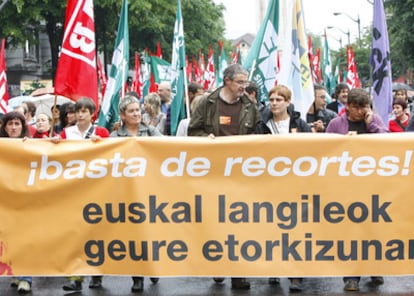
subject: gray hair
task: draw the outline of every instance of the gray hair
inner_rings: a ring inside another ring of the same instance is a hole
[[[239,64],[232,64],[226,68],[223,72],[223,79],[227,77],[228,78],[231,80],[233,80],[235,76],[241,74],[248,75],[248,72]]]
[[[119,106],[119,112],[124,114],[128,106],[129,105],[134,103],[138,103],[140,106],[140,102],[139,99],[131,95],[127,95],[120,101]]]

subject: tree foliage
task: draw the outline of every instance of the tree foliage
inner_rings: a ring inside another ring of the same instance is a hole
[[[13,0],[4,7],[0,16],[0,23],[5,25],[0,26],[0,36],[8,38],[8,46],[23,44],[27,40],[36,41],[34,32],[43,31],[47,33],[51,47],[52,63],[52,78],[57,65],[58,52],[63,36],[63,25],[65,21],[65,12],[67,0]],[[129,28],[131,57],[135,51],[141,52],[148,48],[151,51],[155,51],[157,42],[160,42],[164,59],[169,60],[172,52],[172,44],[177,2],[172,0],[129,0]],[[186,46],[186,52],[188,56],[197,55],[200,49],[207,55],[209,44],[218,47],[217,42],[224,39],[224,25],[223,14],[224,6],[215,4],[212,0],[181,0],[182,13]],[[96,40],[98,50],[104,52],[105,60],[110,62],[119,21],[119,14],[122,0],[101,0],[94,3]]]
[[[395,78],[407,72],[407,70],[411,70],[414,62],[414,27],[412,23],[414,16],[414,0],[386,0],[385,5],[387,16],[387,21],[390,44],[391,57],[393,76]]]

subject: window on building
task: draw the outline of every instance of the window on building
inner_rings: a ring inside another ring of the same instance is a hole
[[[24,47],[24,59],[27,60],[34,61],[38,62],[38,47],[35,41],[36,40],[37,41],[38,40],[38,36],[35,30],[28,30],[28,39],[26,39]]]

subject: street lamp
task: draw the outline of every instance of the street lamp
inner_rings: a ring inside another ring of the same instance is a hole
[[[350,19],[358,24],[358,33],[359,45],[361,42],[361,35],[360,22],[360,18],[358,14],[357,18],[358,19],[356,19],[352,17],[348,14],[343,12],[334,12],[333,14],[336,16],[340,15],[344,15],[348,17]]]
[[[340,49],[342,49],[342,38],[341,37],[338,39],[334,37],[330,36],[330,37],[339,42],[340,46]]]
[[[334,28],[338,30],[344,34],[346,34],[348,38],[348,45],[350,45],[350,33],[349,28],[347,32],[344,31],[338,27],[332,26],[328,26],[327,29],[334,29]]]

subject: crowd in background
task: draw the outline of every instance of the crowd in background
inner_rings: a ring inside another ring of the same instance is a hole
[[[278,85],[269,90],[267,103],[258,101],[259,93],[258,85],[248,79],[247,73],[239,64],[233,64],[223,72],[223,85],[215,90],[205,91],[202,85],[193,82],[188,85],[187,93],[191,116],[179,123],[176,136],[206,136],[211,138],[223,136],[254,134],[266,134],[271,135],[306,132],[320,133],[357,134],[414,131],[414,123],[411,116],[412,104],[407,95],[407,90],[399,89],[394,92],[393,109],[389,116],[389,122],[384,122],[376,113],[369,93],[362,89],[350,89],[347,84],[338,84],[333,95],[328,95],[325,88],[319,85],[314,85],[314,100],[306,114],[300,114],[292,103],[292,93],[288,86]],[[171,136],[171,88],[169,83],[164,82],[159,85],[158,93],[151,93],[140,99],[136,93],[128,93],[120,102],[119,107],[120,121],[110,130],[94,125],[94,118],[96,107],[91,99],[86,98],[52,107],[50,115],[45,113],[36,113],[36,106],[31,102],[25,102],[10,112],[0,115],[0,137],[17,138],[49,138],[56,143],[66,139],[89,139],[96,141],[108,137],[157,136]],[[23,293],[31,291],[31,277],[20,277],[13,280],[11,284]],[[69,277],[69,282],[62,288],[67,291],[80,291],[82,287],[83,277]],[[344,287],[345,291],[357,291],[360,277],[344,277]],[[232,289],[250,289],[250,284],[246,278],[232,278]],[[291,277],[289,289],[293,292],[302,290],[302,278]],[[143,277],[134,276],[131,291],[138,292],[143,291]],[[102,284],[102,276],[93,276],[89,288],[100,288]],[[385,283],[382,277],[371,277],[375,286]],[[279,284],[279,278],[269,278],[269,284]],[[221,282],[225,278],[213,278],[217,282]],[[150,278],[156,284],[158,278]],[[332,101],[327,101],[332,96]]]

